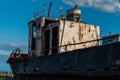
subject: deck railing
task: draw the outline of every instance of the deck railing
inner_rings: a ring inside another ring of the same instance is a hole
[[[18,48],[11,53],[11,57],[18,58],[23,56],[27,57],[25,56],[39,56],[37,55],[42,54],[48,53],[49,56],[49,51],[52,51],[50,52],[54,51],[55,49],[59,49],[63,47],[66,47],[65,53],[67,50],[68,45],[69,46],[78,45],[89,43],[93,42],[97,42],[98,44],[92,47],[104,45],[99,43],[104,40],[110,40],[111,42],[109,43],[113,43],[111,40],[117,36],[113,36],[111,37],[105,37],[101,39],[92,40],[84,42],[77,43],[64,45],[51,48],[45,50],[41,52],[36,54],[35,50],[33,53],[32,51],[32,55],[31,54],[27,54],[23,55],[25,54],[21,54],[20,48],[19,50]],[[51,53],[51,54],[52,54],[53,53]],[[14,54],[14,55],[13,56],[13,54]]]

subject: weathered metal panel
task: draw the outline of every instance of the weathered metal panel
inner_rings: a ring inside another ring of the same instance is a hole
[[[32,42],[32,23],[30,23],[29,26],[29,36],[27,37],[29,37],[28,41],[29,39],[28,44],[28,51],[30,55],[31,52],[31,48],[32,44],[31,46]]]
[[[77,56],[77,61],[76,62],[75,69],[79,70],[90,69],[94,69],[103,68],[107,67],[111,65],[111,63],[110,63],[112,59],[112,55],[110,54],[111,52],[109,51],[111,51],[109,46],[105,47],[99,47],[91,48],[86,50],[82,50],[81,52],[81,50],[77,50],[76,52]]]
[[[120,41],[119,43],[115,43],[108,45],[101,46],[84,49],[80,49],[72,51],[65,52],[66,54],[62,53],[64,54],[51,55],[45,56],[34,57],[26,58],[17,58],[9,59],[8,62],[11,65],[13,73],[14,73],[15,78],[20,75],[17,73],[23,74],[25,78],[28,73],[28,75],[31,74],[36,75],[38,76],[43,75],[48,73],[52,75],[54,74],[64,76],[64,74],[69,75],[69,74],[72,75],[87,76],[107,76],[116,75],[120,74],[120,71],[119,66],[115,66],[116,64],[114,66],[113,62],[117,60],[117,61],[119,60],[120,62],[120,53],[119,55],[120,49]],[[118,68],[115,68],[116,67]]]
[[[42,36],[42,29],[38,24],[36,31],[36,54],[40,54],[41,49],[41,45],[42,43],[41,42],[42,38],[41,40]]]
[[[70,21],[64,20],[60,20],[59,36],[59,46],[66,45],[68,45],[70,46],[65,47],[67,46],[61,47],[60,52],[69,51],[73,51],[71,50],[77,49],[86,48],[95,46],[100,45],[100,42],[98,41],[87,43],[79,45],[71,45],[68,44],[72,44],[84,42],[98,39],[100,38],[99,26],[97,26],[86,24],[81,23],[77,22]]]

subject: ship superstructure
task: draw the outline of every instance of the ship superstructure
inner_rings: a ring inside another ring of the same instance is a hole
[[[95,46],[99,46],[100,44],[100,42],[98,41],[96,41],[89,43],[82,44],[76,45],[73,44],[84,42],[86,42],[88,41],[100,39],[100,35],[99,26],[94,25],[84,24],[81,20],[81,11],[76,7],[67,11],[67,16],[65,20],[65,18],[57,19],[46,18],[43,16],[28,23],[29,25],[29,50],[29,54],[35,53],[37,55],[47,55],[56,54],[68,51],[71,51],[77,49],[81,49]]]

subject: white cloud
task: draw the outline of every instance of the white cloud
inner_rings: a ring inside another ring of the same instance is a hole
[[[23,52],[27,52],[27,45],[26,44],[18,43],[0,43],[0,50],[8,51],[12,51],[18,48],[20,48]]]
[[[4,55],[9,56],[10,55],[12,51],[0,50],[0,55]]]
[[[110,13],[116,12],[120,12],[120,1],[118,0],[62,0],[65,4],[73,6],[77,4],[79,6],[87,7],[91,7],[97,9],[107,12],[112,12]]]
[[[16,36],[12,36],[4,35],[0,35],[0,39],[4,40],[9,39],[17,39],[17,37]]]
[[[36,2],[36,0],[31,0],[34,2]]]

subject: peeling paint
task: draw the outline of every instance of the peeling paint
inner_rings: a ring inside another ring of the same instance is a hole
[[[67,48],[66,47],[60,49],[60,52],[63,52],[67,49],[68,52],[69,51],[76,49],[79,49],[91,47],[98,45],[100,45],[100,42],[95,41],[95,42],[86,43],[77,45],[70,45],[69,44],[72,44],[84,42],[98,39],[100,38],[100,32],[99,34],[100,30],[99,32],[99,26],[96,26],[82,23],[70,21],[65,21],[65,24],[64,24],[63,20],[60,20],[60,29],[59,29],[60,31],[59,36],[59,40],[61,40],[62,36],[61,37],[63,29],[63,25],[65,25],[64,32],[63,35],[62,44],[59,43],[59,46],[65,45],[69,45],[67,46]],[[68,27],[72,25],[73,26],[73,22],[74,23],[74,27],[73,27]],[[65,44],[66,42],[67,44]]]

